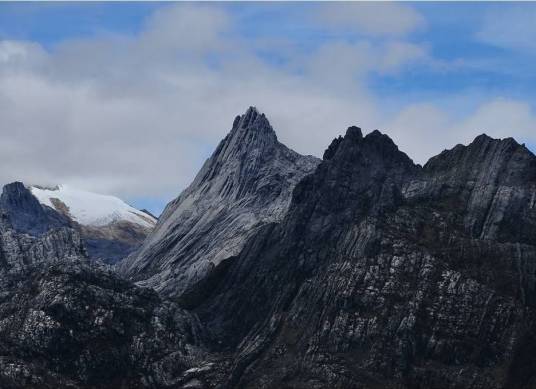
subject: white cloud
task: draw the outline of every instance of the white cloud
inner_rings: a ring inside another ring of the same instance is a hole
[[[535,22],[536,18],[536,4],[532,3],[514,4],[499,4],[494,10],[487,13],[484,19],[484,23],[476,35],[477,39],[488,44],[499,47],[524,51],[529,50],[536,54],[536,26]]]
[[[407,106],[391,121],[385,124],[386,131],[390,134],[401,149],[407,153],[418,163],[423,164],[431,157],[445,149],[450,148],[459,143],[468,144],[477,136],[483,133],[495,138],[515,137],[517,141],[521,143],[525,142],[536,143],[536,114],[526,102],[499,98],[484,102],[478,106],[476,110],[464,115],[459,116],[431,104],[416,104]]]
[[[432,63],[432,60],[426,50],[423,46],[408,42],[396,41],[386,43],[385,54],[381,57],[380,68],[387,72],[396,72],[401,66],[405,66],[409,64],[413,64],[417,62],[428,62]]]
[[[326,45],[310,54],[290,53],[304,71],[300,74],[265,63],[233,30],[230,15],[218,7],[181,5],[162,8],[150,17],[140,35],[132,37],[104,34],[92,38],[66,41],[48,52],[35,43],[2,41],[0,51],[3,62],[0,68],[0,161],[5,167],[0,175],[1,182],[21,179],[29,182],[82,184],[85,188],[128,196],[173,196],[189,182],[204,159],[230,128],[233,118],[252,104],[267,112],[282,139],[301,152],[320,155],[327,144],[357,118],[364,125],[373,124],[377,113],[373,101],[359,80],[364,73],[381,68],[390,55],[391,45],[373,47],[367,42],[351,45]],[[222,54],[220,63],[210,65],[205,61],[207,54]],[[389,69],[406,60],[387,60]],[[356,75],[356,84],[350,85],[347,78]]]
[[[491,135],[507,134],[534,141],[534,114],[524,102],[493,100],[463,117],[435,104],[407,104],[402,96],[393,97],[389,111],[367,86],[367,77],[372,73],[393,73],[416,62],[434,63],[425,47],[394,36],[405,33],[423,24],[409,11],[402,11],[402,17],[410,20],[392,28],[378,27],[375,33],[384,35],[380,43],[364,39],[354,42],[328,42],[310,51],[293,50],[292,42],[285,42],[279,54],[285,56],[291,64],[275,66],[258,55],[256,40],[243,40],[233,27],[237,23],[224,8],[182,4],[163,8],[151,17],[137,37],[103,34],[91,38],[66,41],[48,51],[33,42],[0,41],[0,164],[0,182],[4,183],[18,179],[32,183],[52,184],[63,183],[129,198],[148,196],[172,198],[189,183],[204,160],[230,128],[235,115],[254,105],[267,114],[282,141],[302,153],[320,155],[333,138],[355,124],[367,129],[378,128],[393,136],[403,150],[419,161],[478,132],[488,131]],[[383,11],[406,6],[388,4]],[[217,53],[217,61],[209,62],[205,59]],[[279,46],[275,44],[268,50],[277,51]]]
[[[341,29],[350,29],[365,34],[373,36],[398,36],[405,35],[425,26],[425,21],[423,17],[412,8],[401,3],[381,2],[335,2],[322,5],[316,16],[317,20],[324,23],[326,27],[338,30]]]
[[[221,37],[221,33],[229,29],[231,22],[227,13],[216,6],[194,5],[187,4],[179,7],[167,7],[157,10],[148,20],[144,30],[140,37],[140,45],[145,46],[150,50],[177,50],[201,53],[211,50],[226,50],[226,41]]]

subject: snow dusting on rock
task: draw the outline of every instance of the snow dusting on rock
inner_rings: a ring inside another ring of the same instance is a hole
[[[148,214],[134,208],[127,204],[119,198],[109,195],[99,194],[77,189],[67,185],[59,185],[53,188],[45,188],[34,186],[30,188],[32,193],[41,203],[57,210],[64,214],[67,213],[75,221],[82,225],[96,227],[104,226],[117,221],[128,221],[146,227],[153,227],[156,223],[156,219]]]

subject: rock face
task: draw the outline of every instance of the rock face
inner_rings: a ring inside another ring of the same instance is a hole
[[[13,219],[19,224],[23,223],[32,225],[36,214],[43,213],[50,220],[51,214],[79,231],[84,241],[90,258],[109,264],[113,264],[124,258],[139,247],[156,223],[156,218],[149,213],[137,210],[116,197],[84,191],[65,185],[61,185],[51,188],[32,186],[28,189],[18,182],[18,188],[24,195],[26,203],[31,204],[32,214],[24,210],[31,207],[14,206],[17,212],[29,214],[29,221],[17,214]],[[41,222],[37,226],[51,227],[55,225],[49,221],[47,225]],[[27,228],[27,232],[33,233]]]
[[[100,227],[77,225],[83,237],[89,254],[92,259],[109,264],[116,264],[140,247],[142,243],[152,230],[152,228],[127,221],[115,221]]]
[[[532,352],[536,347],[536,157],[512,139],[496,140],[481,135],[469,146],[458,146],[431,159],[423,168],[415,165],[387,136],[375,131],[363,137],[359,128],[352,127],[329,147],[316,171],[297,184],[288,212],[281,222],[264,225],[247,243],[241,253],[228,261],[226,268],[212,284],[212,291],[194,308],[220,348],[232,353],[231,371],[222,384],[229,388],[530,388],[536,387],[536,361]]]
[[[294,186],[306,175],[311,173],[320,161],[316,158],[300,155],[278,142],[276,135],[264,114],[252,107],[243,115],[235,118],[231,131],[219,145],[213,154],[205,163],[190,186],[177,198],[168,204],[152,234],[148,237],[139,251],[120,264],[120,271],[141,285],[153,287],[165,296],[179,297],[184,305],[189,305],[203,293],[200,284],[210,288],[210,281],[219,274],[224,267],[227,259],[239,253],[247,239],[268,223],[279,221],[286,213]]]
[[[5,185],[0,196],[0,209],[11,221],[13,228],[17,231],[38,236],[43,234],[52,228],[70,226],[69,219],[56,212],[50,208],[41,206],[39,202],[21,182],[15,182],[10,184]]]
[[[191,381],[187,373],[189,369],[211,368],[200,364],[210,360],[202,350],[199,341],[201,331],[197,318],[169,302],[162,301],[155,292],[137,287],[89,261],[80,237],[75,230],[63,227],[51,230],[39,237],[19,233],[12,228],[6,215],[1,215],[0,223],[0,387],[4,389],[15,388],[27,389],[38,388],[161,388],[187,384]]]
[[[496,140],[483,135],[467,146],[459,145],[431,159],[424,167],[415,165],[387,136],[376,131],[364,136],[359,128],[351,127],[328,147],[321,162],[298,155],[279,144],[265,117],[253,109],[235,120],[233,128],[187,190],[167,207],[157,227],[140,251],[123,262],[119,270],[144,284],[158,288],[161,294],[142,288],[89,261],[77,232],[66,227],[52,228],[37,237],[13,229],[6,214],[0,220],[0,388],[190,388],[425,389],[527,389],[536,387],[536,200],[536,157],[512,139]]]

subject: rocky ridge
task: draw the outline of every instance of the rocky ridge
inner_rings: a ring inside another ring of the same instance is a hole
[[[12,227],[7,214],[0,214],[0,388],[40,388],[160,388],[175,387],[190,382],[187,370],[205,365],[210,360],[201,343],[202,328],[196,318],[173,303],[161,299],[154,291],[143,289],[121,279],[108,269],[90,261],[78,232],[68,227],[51,228],[38,237],[16,231]]]
[[[52,228],[39,238],[13,230],[6,215],[0,225],[0,279],[3,283],[0,312],[0,386],[8,388],[46,387],[105,388],[404,388],[536,388],[535,362],[532,353],[536,346],[536,156],[512,139],[497,140],[481,135],[468,146],[459,145],[431,159],[422,167],[414,164],[387,136],[376,130],[364,136],[359,128],[351,127],[328,147],[320,163],[281,147],[265,117],[252,109],[235,120],[232,130],[203,167],[190,187],[168,206],[155,231],[138,255],[129,257],[120,270],[140,283],[157,287],[161,295],[121,279],[111,271],[88,263],[76,232],[65,227]]]
[[[212,286],[215,290],[194,309],[217,343],[227,350],[236,350],[230,373],[222,385],[233,388],[530,388],[536,385],[531,351],[536,345],[535,319],[536,223],[536,156],[512,139],[497,140],[481,135],[470,146],[458,146],[432,159],[422,168],[415,165],[387,136],[375,131],[363,137],[359,128],[350,127],[344,138],[336,139],[326,152],[322,164],[296,186],[288,213],[281,222],[264,226],[228,265],[225,273]]]
[[[278,142],[276,134],[264,114],[259,113],[254,107],[250,107],[244,115],[236,117],[230,132],[220,143],[212,155],[205,163],[190,186],[177,198],[167,205],[156,226],[139,251],[132,255],[120,264],[120,272],[141,285],[152,287],[164,295],[181,299],[186,307],[202,293],[200,285],[205,285],[225,267],[225,261],[239,253],[247,239],[267,223],[279,221],[286,213],[294,186],[306,175],[314,170],[319,160],[310,156],[302,156]]]

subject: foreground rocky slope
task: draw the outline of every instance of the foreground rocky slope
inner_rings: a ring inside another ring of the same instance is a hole
[[[265,224],[280,220],[286,213],[294,186],[306,175],[312,172],[320,160],[313,157],[300,155],[278,142],[276,135],[264,114],[252,107],[243,115],[235,118],[231,131],[219,145],[213,154],[205,163],[193,182],[179,197],[168,204],[152,234],[148,237],[139,251],[120,264],[120,271],[131,279],[138,281],[140,285],[149,286],[168,296],[179,297],[185,306],[198,298],[201,284],[209,288],[210,280],[225,267],[225,260],[239,253],[247,239]],[[191,289],[196,284],[196,290]]]
[[[0,388],[14,388],[158,388],[175,387],[189,382],[188,369],[199,367],[201,362],[207,363],[209,359],[200,346],[200,326],[195,317],[169,302],[162,301],[153,291],[136,287],[89,261],[79,235],[75,230],[63,227],[50,230],[38,238],[15,231],[10,224],[8,215],[1,214],[0,223]]]
[[[376,131],[363,138],[360,129],[353,127],[329,147],[315,173],[304,178],[295,189],[287,216],[278,224],[265,225],[229,263],[226,272],[215,281],[212,294],[198,304],[196,311],[223,350],[236,350],[232,369],[223,384],[230,388],[530,388],[536,386],[534,350],[536,346],[536,246],[536,157],[512,139],[496,140],[481,135],[469,147],[459,146],[434,158],[422,168],[413,164],[387,137]]]

